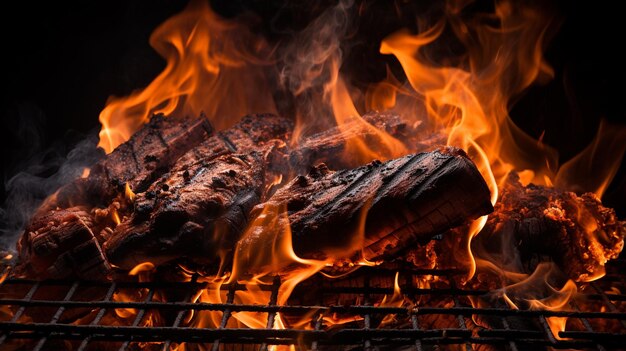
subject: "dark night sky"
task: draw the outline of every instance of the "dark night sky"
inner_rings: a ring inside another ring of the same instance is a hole
[[[51,145],[70,144],[98,127],[97,118],[109,95],[122,95],[145,85],[162,70],[164,63],[148,45],[148,37],[156,26],[184,7],[185,1],[164,0],[146,1],[96,0],[76,3],[46,2],[31,4],[20,2],[15,10],[3,11],[1,25],[4,64],[0,72],[4,90],[1,107],[0,139],[3,143],[0,162],[4,181],[18,170],[23,161]],[[546,141],[561,150],[564,160],[583,148],[593,137],[599,118],[603,116],[617,123],[626,123],[625,55],[620,53],[624,33],[620,12],[613,8],[612,1],[579,2],[566,1],[553,3],[563,24],[548,48],[547,57],[556,70],[556,78],[546,85],[534,86],[514,107],[512,115],[531,135],[537,136],[545,129]],[[267,31],[277,18],[286,26],[300,24],[308,11],[289,9],[279,13],[277,9],[284,7],[281,1],[242,1],[219,1],[217,6],[222,13],[232,15],[247,7],[262,16],[262,30]],[[623,166],[605,199],[609,205],[616,206],[622,217],[626,215],[626,172]],[[387,1],[366,1],[381,13],[367,17],[374,23],[364,23],[362,33],[378,28],[391,32],[395,30],[393,21],[383,21]],[[573,114],[579,117],[578,123],[570,123]]]

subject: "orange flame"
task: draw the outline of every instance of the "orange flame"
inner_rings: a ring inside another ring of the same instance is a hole
[[[467,150],[490,187],[493,204],[498,200],[498,188],[512,171],[518,171],[525,182],[582,190],[592,190],[600,197],[617,170],[614,159],[598,160],[599,150],[610,150],[614,157],[622,157],[626,149],[623,139],[626,133],[602,125],[593,144],[577,157],[558,168],[556,152],[523,132],[508,116],[510,101],[534,82],[554,75],[541,55],[550,21],[536,8],[523,8],[511,1],[496,2],[495,13],[469,23],[461,16],[462,5],[449,4],[447,19],[416,35],[404,30],[389,36],[381,44],[379,52],[395,56],[404,70],[409,84],[403,84],[390,73],[385,81],[370,87],[365,94],[366,107],[396,112],[416,123],[427,123],[430,129],[447,137],[447,143]],[[108,153],[131,136],[154,113],[163,113],[169,117],[206,114],[218,129],[226,128],[246,113],[275,110],[264,68],[274,64],[277,59],[267,44],[235,21],[218,18],[205,3],[192,2],[186,10],[168,20],[153,33],[150,43],[168,61],[165,70],[147,87],[124,98],[112,98],[101,114],[100,146]],[[410,151],[401,142],[363,120],[356,101],[359,94],[341,74],[340,32],[346,31],[345,15],[351,1],[340,1],[301,32],[301,37],[309,46],[296,41],[294,56],[308,60],[310,66],[286,67],[282,72],[293,85],[290,89],[299,102],[295,135],[299,137],[318,123],[325,126],[336,125],[344,132],[354,120],[374,136],[367,139],[350,139],[343,155],[362,163],[401,156]],[[193,295],[192,302],[224,303],[227,299],[223,284],[243,284],[247,288],[234,294],[235,303],[267,304],[271,297],[267,287],[278,275],[282,283],[275,303],[283,305],[297,284],[363,247],[366,210],[361,212],[359,229],[349,247],[330,253],[324,259],[305,259],[297,256],[292,247],[292,237],[286,208],[263,207],[245,232],[234,253],[232,274],[200,278],[210,285]],[[553,273],[539,266],[531,276],[503,268],[488,257],[474,256],[470,244],[487,222],[486,216],[470,223],[457,253],[467,265],[469,280],[479,268],[498,275],[507,283],[502,289],[502,298],[515,309],[522,298],[533,308],[557,310],[565,308],[576,287],[570,280],[560,290],[547,283]],[[434,65],[425,52],[442,35],[447,25],[467,49],[467,56],[456,66]],[[197,327],[219,328],[223,315],[214,311],[197,311],[186,318],[187,323]],[[236,312],[229,323],[254,328],[265,328],[267,315],[263,313]],[[404,303],[396,275],[393,296],[381,304],[399,306]],[[155,265],[144,263],[131,271],[139,280],[148,278]],[[576,175],[599,168],[602,176],[592,181],[582,181]],[[550,318],[548,322],[556,336],[565,327],[565,319]],[[543,283],[537,294],[528,294],[526,288],[538,285],[537,280]],[[274,328],[285,328],[281,315],[277,313]],[[136,311],[116,310],[120,317],[127,318]],[[133,202],[134,194],[127,183],[125,197]],[[116,223],[121,221],[114,207],[110,213]],[[597,235],[590,221],[587,227],[589,236]],[[246,237],[263,237],[250,246]],[[356,265],[373,264],[362,258]],[[123,300],[130,298],[120,293],[114,298]],[[326,315],[328,323],[339,323]],[[277,178],[268,187],[283,180]],[[220,273],[227,264],[222,262]]]
[[[149,282],[156,267],[150,262],[144,262],[134,267],[127,275],[137,277],[139,282]],[[144,298],[144,295],[149,291],[146,289],[141,289],[137,291],[121,289],[114,293],[112,300],[119,302],[140,301]],[[126,319],[134,318],[137,314],[137,310],[134,308],[115,308],[114,311],[119,318]],[[149,313],[148,318],[146,318],[142,321],[143,325],[152,325],[153,321],[153,318],[158,318],[158,314]]]
[[[117,226],[118,225],[121,223],[121,219],[120,218],[117,210],[115,207],[111,207],[110,214],[111,214],[111,218],[114,222]]]
[[[486,299],[501,299],[509,308],[518,309],[559,311],[568,310],[570,300],[576,295],[578,288],[572,280],[567,280],[560,289],[554,287],[553,281],[562,281],[561,273],[553,263],[540,263],[532,274],[517,273],[504,269],[489,261],[480,260],[480,266],[485,272],[499,276],[499,280],[505,284],[502,288],[491,292]],[[565,330],[567,317],[549,317],[545,319],[556,339],[560,339],[558,332]],[[470,297],[473,307],[492,307],[481,297]]]
[[[124,194],[126,199],[131,202],[133,202],[135,197],[135,194],[130,187],[128,183],[126,183],[125,186]]]
[[[282,282],[278,298],[279,305],[284,303],[298,283],[308,278],[325,267],[327,263],[332,263],[330,259],[324,260],[302,259],[295,254],[292,244],[292,237],[286,208],[275,208],[267,205],[253,221],[237,246],[233,260],[233,273],[229,281],[231,283],[241,279],[245,282],[255,284],[271,284],[274,274],[280,274]],[[261,236],[264,240],[251,241],[257,244],[249,245],[247,238]],[[246,272],[254,272],[253,277],[245,278]],[[260,248],[256,245],[266,245]]]
[[[556,153],[548,147],[530,137],[517,128],[508,115],[508,108],[511,98],[539,78],[553,74],[542,58],[541,52],[548,23],[536,9],[520,8],[509,2],[497,2],[494,18],[501,24],[497,27],[479,22],[466,23],[456,16],[460,8],[450,7],[450,26],[469,51],[466,64],[455,67],[430,65],[423,51],[438,38],[447,23],[441,22],[423,33],[412,35],[403,30],[383,40],[380,53],[393,54],[399,60],[406,73],[410,87],[403,87],[393,76],[369,89],[368,105],[386,107],[406,115],[420,115],[419,111],[414,109],[417,100],[423,100],[424,112],[434,129],[448,136],[448,144],[459,146],[470,152],[492,190],[492,202],[497,199],[497,187],[511,170],[518,170],[526,182],[550,185],[555,184],[573,190],[595,191],[599,196],[612,178],[624,152],[624,144],[617,141],[624,139],[624,130],[608,130],[603,123],[593,144],[577,157],[562,166],[557,172]],[[589,173],[592,169],[600,172],[595,177],[581,176],[582,171]],[[600,149],[603,155],[612,155],[607,159],[597,158]],[[579,183],[584,179],[589,179],[585,185]],[[474,235],[479,231],[475,230],[469,236]]]
[[[265,43],[244,27],[232,21],[223,20],[211,11],[206,1],[192,1],[184,11],[170,18],[154,31],[150,39],[150,44],[167,62],[166,68],[146,87],[122,98],[111,98],[99,118],[102,125],[99,145],[108,153],[125,141],[147,121],[151,114],[160,113],[179,116],[199,116],[203,111],[219,130],[234,123],[243,115],[253,112],[273,112],[275,109],[262,68],[268,64],[269,49]]]
[[[295,345],[270,345],[267,350],[276,351],[296,351],[296,349]],[[274,321],[274,326],[273,324],[272,329],[278,329],[276,330],[286,329],[285,323],[283,321],[280,313],[276,313]]]
[[[89,176],[90,172],[90,168],[86,167],[82,170],[80,178],[87,178]]]
[[[543,59],[542,51],[551,21],[538,9],[511,1],[497,1],[493,14],[469,20],[460,14],[465,2],[452,2],[448,4],[446,21],[442,21],[415,36],[404,29],[387,37],[380,46],[380,53],[394,55],[400,63],[408,81],[408,85],[403,85],[389,73],[386,80],[369,88],[367,96],[367,105],[387,108],[404,116],[424,116],[432,130],[446,136],[448,144],[463,148],[471,156],[489,186],[494,205],[498,198],[498,187],[503,185],[511,171],[521,172],[524,182],[550,186],[554,185],[576,191],[592,191],[600,196],[612,179],[626,148],[623,140],[626,136],[626,128],[607,128],[603,121],[593,143],[579,155],[559,168],[557,152],[541,142],[524,133],[509,117],[508,109],[512,99],[534,82],[553,77],[553,71]],[[468,50],[457,66],[433,64],[427,54],[429,46],[440,38],[447,26]],[[482,217],[471,224],[455,253],[468,269],[467,279],[473,277],[477,269],[475,256],[483,253],[472,252],[471,241],[485,225],[487,217]],[[601,230],[595,230],[594,223],[590,222],[585,227],[591,252],[603,261]],[[603,269],[598,269],[596,274],[583,280],[596,279],[604,275]],[[479,258],[481,264],[486,265],[489,258]],[[597,170],[593,177],[588,175]]]
[[[555,289],[551,286],[549,287],[553,290],[551,295],[541,300],[529,300],[531,309],[555,311],[559,311],[567,309],[569,300],[577,293],[577,288],[575,284],[572,280],[568,280],[566,284],[560,289]],[[564,331],[566,326],[567,317],[548,317],[547,320],[549,326],[552,332],[557,339],[561,339],[559,332]]]
[[[155,266],[153,263],[149,262],[145,262],[135,266],[128,274],[131,276],[139,275],[142,273],[146,272],[150,272],[154,270]]]
[[[600,199],[617,172],[620,164],[618,161],[622,159],[626,151],[626,128],[623,126],[612,125],[605,120],[602,120],[596,135],[591,144],[576,156],[562,165],[559,169],[553,182],[557,187],[566,189],[576,192],[594,192]]]
[[[520,157],[507,157],[505,152],[519,154],[522,150],[516,147],[511,137],[517,130],[508,116],[507,105],[511,95],[520,91],[534,81],[540,72],[549,73],[547,66],[542,63],[540,53],[543,22],[538,22],[534,14],[527,13],[526,25],[521,26],[519,20],[511,16],[512,9],[510,4],[503,2],[496,7],[496,16],[502,24],[502,28],[481,27],[473,28],[481,35],[494,42],[481,43],[479,56],[472,54],[470,45],[470,71],[457,67],[439,67],[427,64],[427,60],[419,56],[421,49],[435,41],[443,31],[445,23],[441,22],[423,33],[414,36],[403,30],[386,38],[381,45],[380,52],[384,54],[393,54],[402,65],[411,88],[424,102],[426,116],[435,129],[448,137],[447,144],[463,148],[470,154],[491,190],[493,205],[498,197],[498,185],[515,166],[512,162]],[[486,216],[475,221],[466,235],[468,278],[472,277],[475,271],[475,263],[469,245],[472,239],[482,228],[486,222]],[[511,87],[503,78],[512,72],[520,75],[521,80]],[[406,105],[397,104],[395,109],[406,115]],[[485,57],[498,58],[493,60],[474,61]],[[515,49],[510,47],[513,40],[519,47]],[[532,57],[523,57],[530,52]],[[415,96],[410,96],[410,100],[415,100]]]
[[[441,34],[445,26],[444,21],[418,35],[411,35],[405,30],[387,37],[381,45],[380,51],[384,54],[393,54],[401,63],[413,91],[424,100],[426,116],[435,129],[448,136],[448,144],[460,147],[470,153],[491,189],[494,203],[497,198],[497,184],[501,183],[512,169],[532,169],[536,174],[533,180],[543,182],[538,176],[549,173],[543,160],[554,157],[535,145],[530,149],[516,145],[516,141],[521,138],[523,143],[532,140],[515,126],[508,115],[508,104],[511,97],[521,91],[542,75],[550,75],[552,70],[542,61],[541,50],[545,28],[541,15],[532,11],[517,11],[509,2],[499,2],[494,16],[501,23],[501,27],[495,28],[486,24],[480,24],[473,28],[481,41],[480,45],[468,46],[470,71],[460,67],[440,67],[427,64],[427,60],[419,55],[422,49],[435,41]],[[459,28],[465,23],[451,23],[452,28],[457,31],[461,40],[470,40],[467,28]],[[530,162],[529,158],[541,157],[539,162]],[[393,109],[407,108],[398,103]]]
[[[344,132],[350,121],[356,122],[365,130],[372,134],[373,138],[366,140],[363,138],[352,138],[347,141],[345,151],[345,155],[361,164],[364,164],[373,160],[385,160],[402,156],[408,154],[409,150],[399,141],[384,131],[373,126],[360,117],[362,114],[358,112],[354,103],[350,96],[348,89],[344,81],[339,75],[339,70],[337,62],[333,62],[331,79],[325,86],[325,91],[330,97],[330,102],[336,123],[339,128]]]
[[[392,296],[388,299],[387,294],[380,303],[379,306],[390,307],[398,307],[402,306],[405,301],[404,296],[401,291],[399,284],[399,272],[396,273],[394,280],[394,291]],[[394,321],[396,317],[395,315],[386,315],[381,322],[381,326],[384,326]]]

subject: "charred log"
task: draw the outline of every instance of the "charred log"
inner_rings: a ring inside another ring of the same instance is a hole
[[[261,201],[265,188],[268,166],[274,164],[274,157],[272,140],[278,140],[280,145],[289,139],[293,124],[289,120],[273,115],[255,115],[244,117],[239,123],[226,131],[217,133],[186,153],[175,163],[170,171],[150,186],[146,192],[137,195],[133,213],[117,227],[105,245],[107,254],[113,264],[128,270],[138,263],[149,261],[158,264],[177,258],[189,258],[206,263],[213,261],[220,254],[224,254],[230,250],[247,224],[249,210]]]
[[[324,258],[350,247],[341,256],[346,257],[363,248],[364,259],[375,260],[394,255],[397,251],[411,243],[430,240],[432,236],[443,232],[469,219],[473,219],[491,212],[490,193],[482,177],[474,165],[464,153],[457,149],[449,148],[440,151],[406,156],[383,163],[377,162],[351,170],[332,172],[325,165],[315,166],[307,176],[299,176],[282,188],[266,202],[256,207],[253,216],[274,217],[279,218],[276,226],[252,226],[245,237],[238,243],[238,253],[244,257],[272,251],[272,245],[291,232],[294,251],[299,257],[312,258]],[[355,245],[360,231],[364,231],[362,242]],[[366,220],[360,221],[365,214]]]
[[[194,146],[212,132],[211,126],[205,118],[194,120],[178,120],[156,115],[128,141],[121,145],[91,168],[88,178],[81,178],[63,187],[40,207],[26,228],[18,244],[21,265],[20,269],[21,273],[40,277],[60,278],[72,275],[94,279],[99,278],[107,274],[110,268],[101,249],[102,238],[97,234],[106,227],[97,227],[96,223],[102,212],[107,212],[117,194],[124,189],[125,183],[133,189],[140,189],[145,187],[188,149]],[[104,209],[92,208],[103,204]],[[30,261],[33,267],[27,267]]]
[[[178,121],[155,117],[147,125],[95,166],[88,178],[80,180],[60,191],[57,200],[33,218],[29,232],[55,236],[44,240],[57,242],[59,247],[67,247],[61,241],[80,234],[82,227],[64,226],[53,232],[39,230],[37,226],[60,206],[75,202],[88,204],[84,211],[95,220],[86,223],[85,228],[95,234],[96,243],[106,246],[106,252],[116,266],[127,269],[148,259],[156,264],[177,258],[188,258],[205,263],[214,259],[217,253],[224,254],[231,250],[248,223],[249,209],[266,199],[268,185],[281,175],[289,175],[295,170],[308,167],[320,160],[333,160],[332,156],[344,150],[346,144],[355,138],[366,140],[376,137],[375,127],[409,144],[414,143],[414,129],[395,116],[370,113],[363,117],[370,124],[355,123],[353,128],[336,128],[310,136],[297,148],[289,151],[287,146],[293,127],[292,121],[272,115],[248,115],[230,129],[210,135],[210,126],[201,121]],[[351,193],[338,200],[337,206],[352,206],[350,216],[364,208],[356,203],[372,195],[371,191],[360,194],[360,187],[371,190],[379,187],[386,192],[378,206],[385,206],[388,197],[402,197],[393,193],[394,185],[386,186],[385,182],[400,183],[409,190],[412,185],[404,183],[420,178],[420,174],[406,175],[404,168],[422,167],[438,169],[436,160],[405,163],[400,159],[382,166],[379,162],[356,170],[339,172],[339,181],[347,184],[363,175],[363,182],[355,181]],[[465,219],[452,216],[445,204],[450,199],[444,195],[436,200],[428,198],[433,204],[431,210],[443,205],[441,214],[423,213],[433,223],[421,225],[403,223],[402,219],[412,221],[419,219],[404,213],[404,204],[395,200],[391,201],[404,219],[391,218],[390,228],[367,229],[381,232],[393,230],[402,225],[407,227],[384,238],[368,237],[368,257],[378,257],[375,252],[385,251],[390,255],[405,244],[406,232],[414,229],[426,242],[430,234]],[[115,229],[115,223],[97,227],[92,224],[107,211],[99,206],[109,206],[125,183],[137,192],[133,205],[122,207],[118,213],[122,221]],[[334,208],[331,190],[323,191],[329,184],[327,179],[293,193],[302,202],[301,195],[320,193],[318,204],[328,201],[327,208]],[[324,178],[324,167],[317,167],[315,172],[299,179]],[[21,242],[24,248],[32,247],[34,237],[26,232]],[[470,182],[484,183],[480,177],[466,170]],[[370,215],[372,222],[387,223],[387,218],[374,219],[376,215]],[[384,176],[395,168],[403,170],[397,175]],[[28,254],[26,249],[21,260],[34,258],[36,254]],[[57,249],[45,254],[51,256],[65,254]],[[440,190],[433,190],[429,197],[438,198]],[[475,195],[457,196],[465,202]],[[101,260],[103,271],[109,270],[105,260]],[[346,161],[336,161],[337,165],[346,165]],[[451,158],[450,154],[440,160]],[[471,200],[480,202],[480,197]]]
[[[20,261],[27,262],[31,260],[45,262],[56,261],[55,256],[64,256],[57,266],[55,276],[66,276],[77,272],[73,269],[64,270],[60,262],[81,261],[71,249],[76,243],[70,238],[81,237],[84,230],[99,234],[103,228],[95,228],[94,220],[108,209],[90,208],[97,201],[108,207],[115,195],[124,188],[119,186],[128,183],[132,189],[141,189],[152,183],[148,190],[137,194],[133,214],[120,212],[130,217],[117,231],[127,230],[135,232],[142,224],[138,222],[145,217],[148,206],[155,207],[156,195],[169,186],[184,193],[188,191],[199,191],[190,180],[198,175],[193,171],[204,172],[208,163],[222,155],[238,152],[247,152],[263,146],[267,140],[287,138],[292,128],[291,121],[272,115],[245,116],[240,123],[228,130],[209,137],[210,125],[203,119],[192,121],[171,120],[157,115],[127,142],[121,145],[93,168],[88,178],[78,180],[64,188],[35,215],[20,241]],[[73,202],[93,204],[84,208],[85,217],[93,220],[83,222],[83,226],[71,225],[60,226],[53,231],[46,230],[45,225],[53,218],[62,217],[56,222],[61,222],[65,212],[56,209]],[[108,229],[95,237],[100,245],[111,236],[112,230]],[[37,247],[48,242],[54,242],[58,248],[40,251]],[[107,271],[110,265],[102,258],[100,270]],[[265,182],[261,180],[248,191],[253,193]],[[38,270],[28,270],[38,277],[45,272]],[[263,174],[264,164],[257,168]],[[260,202],[258,198],[250,207]],[[46,257],[39,259],[40,253]],[[164,173],[161,178],[153,179]],[[98,257],[105,257],[99,252]]]
[[[43,212],[56,207],[64,208],[76,205],[101,205],[108,206],[109,202],[122,190],[126,184],[135,192],[143,191],[161,174],[165,172],[179,157],[205,139],[213,132],[211,125],[204,116],[196,119],[186,120],[171,118],[166,118],[162,115],[156,115],[126,142],[119,146],[103,159],[91,168],[88,177],[79,179],[60,189],[54,202],[48,203],[48,207],[42,208]]]
[[[268,178],[285,171],[285,163],[284,159],[286,144],[290,139],[293,128],[293,124],[291,120],[271,114],[256,114],[243,117],[241,121],[225,131],[219,132],[205,140],[196,147],[191,149],[176,161],[171,170],[153,184],[145,193],[149,195],[158,191],[160,186],[167,178],[179,173],[183,174],[191,167],[195,167],[199,164],[206,163],[221,156],[231,154],[247,154],[254,151],[265,152],[264,159],[266,164],[272,172],[267,173]],[[175,186],[180,183],[175,180],[167,181],[168,186]]]
[[[204,164],[199,163],[182,172],[173,173],[168,179],[161,183],[161,190],[154,193],[147,193],[136,205],[136,210],[130,218],[119,225],[103,246],[110,262],[123,269],[130,269],[141,262],[150,261],[156,266],[173,259],[190,258],[203,263],[210,263],[218,256],[220,248],[226,250],[246,226],[249,210],[259,202],[264,189],[264,178],[265,164],[261,154],[254,153],[247,155],[234,154],[219,157]]]

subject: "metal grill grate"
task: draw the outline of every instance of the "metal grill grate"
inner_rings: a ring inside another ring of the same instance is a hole
[[[252,349],[266,350],[274,345],[295,345],[296,349],[316,350],[339,346],[343,349],[405,349],[426,350],[456,345],[468,350],[493,344],[494,349],[520,350],[529,347],[543,347],[602,350],[612,350],[626,345],[626,285],[620,264],[614,264],[603,279],[580,286],[581,294],[570,303],[566,311],[545,311],[515,310],[504,307],[472,308],[468,298],[484,295],[486,291],[456,287],[452,282],[421,289],[417,281],[429,275],[441,277],[441,281],[453,282],[452,276],[459,272],[438,270],[404,270],[399,272],[401,292],[417,303],[409,307],[386,307],[373,305],[383,296],[392,294],[395,271],[378,268],[362,268],[349,280],[312,279],[298,286],[292,295],[298,298],[283,306],[276,305],[280,279],[275,279],[274,284],[260,287],[270,296],[266,305],[235,303],[235,294],[247,288],[236,284],[221,286],[227,297],[225,303],[215,304],[191,302],[192,293],[209,286],[194,279],[189,282],[111,282],[73,282],[6,279],[0,288],[0,348],[9,347],[39,350],[65,348],[80,350],[117,349],[121,350],[138,348],[166,350],[183,342],[192,350],[195,345],[204,349],[221,350],[236,345],[248,345]],[[253,329],[228,327],[233,314],[244,311],[265,313],[266,328]],[[186,326],[185,316],[191,311],[219,311],[220,317],[219,326],[214,328],[197,328]],[[126,325],[105,324],[105,316],[115,309],[132,308],[136,313]],[[145,326],[143,321],[149,311],[157,311],[170,316],[165,326]],[[143,300],[128,302],[113,301],[114,293],[142,290]],[[556,317],[569,317],[566,330],[556,335],[549,329],[548,320]],[[180,300],[172,302],[155,302],[154,297],[166,290],[183,292]],[[292,327],[288,322],[290,314],[301,316],[308,313],[311,317],[306,326]],[[325,318],[333,315],[352,316],[353,322],[331,327]],[[279,330],[273,328],[278,312],[287,320],[287,328]],[[91,320],[79,324],[72,322],[90,310]],[[395,315],[395,322],[383,327],[380,322],[386,316]],[[479,326],[475,320],[489,321],[492,327]],[[349,295],[353,299],[341,299]],[[317,303],[303,304],[313,300]]]

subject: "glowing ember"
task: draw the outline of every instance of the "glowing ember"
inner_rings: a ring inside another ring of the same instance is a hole
[[[125,186],[124,195],[125,193],[125,198],[131,202],[133,202],[135,197],[135,194],[130,187],[128,183],[126,183]]]

